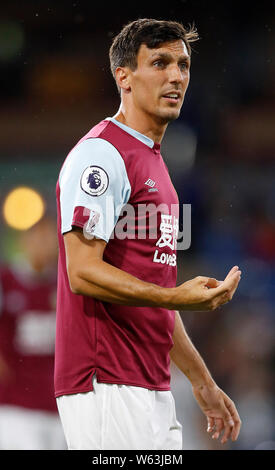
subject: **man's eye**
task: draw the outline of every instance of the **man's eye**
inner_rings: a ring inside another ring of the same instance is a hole
[[[188,63],[186,62],[182,62],[184,63],[180,63],[179,66],[182,70],[188,69]]]
[[[157,61],[156,61],[152,64],[155,66],[160,67],[164,66],[164,65],[163,61],[159,60]]]

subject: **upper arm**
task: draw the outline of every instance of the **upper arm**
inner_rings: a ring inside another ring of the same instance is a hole
[[[102,258],[105,247],[112,233],[120,214],[122,208],[129,200],[131,188],[124,162],[120,154],[109,142],[99,138],[92,138],[83,141],[75,147],[67,157],[59,176],[60,198],[61,231],[64,237],[68,275],[71,286],[77,281],[77,274],[79,269],[89,263],[92,267],[92,260],[96,258]]]
[[[71,289],[73,292],[77,292],[78,274],[81,268],[86,265],[93,266],[93,261],[98,260],[102,260],[104,251],[107,243],[103,240],[95,238],[91,239],[86,239],[81,229],[73,229],[72,231],[68,232],[64,235],[64,240],[66,256],[66,262],[68,277]]]

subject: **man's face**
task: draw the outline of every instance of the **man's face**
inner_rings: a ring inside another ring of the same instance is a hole
[[[184,98],[185,93],[189,83],[190,73],[190,58],[184,41],[180,40],[162,43],[158,48],[150,49],[143,43],[140,47],[137,58],[137,68],[130,75],[130,84],[133,102],[134,106],[158,120],[162,123],[167,123],[178,118]]]

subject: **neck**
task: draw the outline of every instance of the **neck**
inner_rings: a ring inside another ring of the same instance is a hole
[[[167,122],[165,123],[159,121],[158,122],[156,118],[146,114],[141,110],[134,109],[129,107],[128,108],[121,103],[120,107],[114,118],[118,121],[128,126],[146,136],[153,140],[156,143],[160,144],[162,140],[168,124]]]

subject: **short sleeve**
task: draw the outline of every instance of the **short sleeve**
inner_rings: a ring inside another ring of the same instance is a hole
[[[119,217],[122,207],[128,202],[131,192],[131,188],[123,158],[114,146],[104,139],[92,138],[83,141],[74,148],[67,157],[59,176],[60,196],[61,230],[63,234],[71,230],[73,226],[82,227],[87,236],[100,238],[108,242]]]

